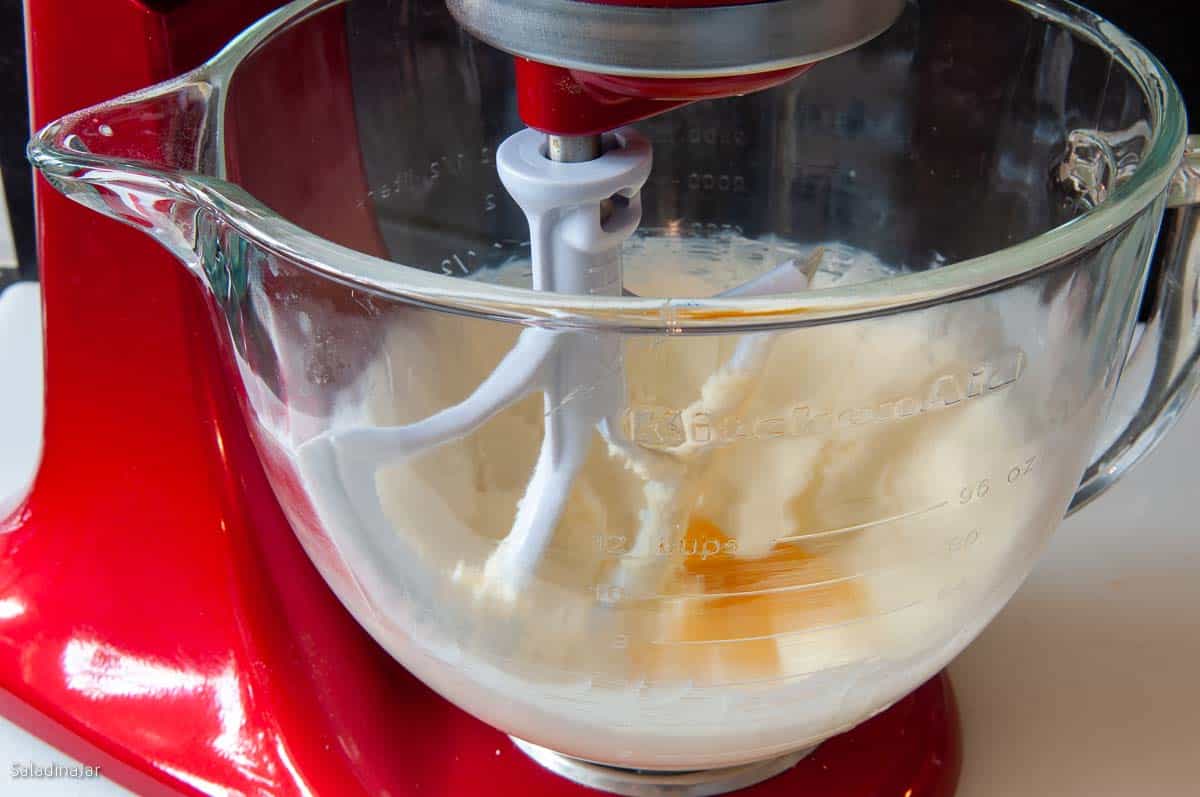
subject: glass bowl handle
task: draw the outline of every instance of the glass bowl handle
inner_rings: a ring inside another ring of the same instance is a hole
[[[1193,135],[1188,140],[1184,158],[1169,188],[1167,230],[1161,245],[1165,246],[1164,273],[1145,332],[1144,341],[1158,339],[1154,347],[1140,347],[1137,356],[1153,356],[1153,371],[1141,405],[1115,442],[1087,469],[1067,511],[1068,516],[1085,506],[1109,488],[1155,447],[1180,417],[1200,385],[1200,291],[1200,135]]]

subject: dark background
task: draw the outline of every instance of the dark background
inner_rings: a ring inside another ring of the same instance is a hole
[[[24,162],[24,147],[29,135],[29,120],[27,108],[23,29],[21,0],[0,0],[0,166],[17,252],[20,279],[36,279],[34,249],[32,195],[32,176],[29,168]],[[6,269],[0,267],[0,289],[17,275],[6,274]]]
[[[24,154],[29,128],[25,83],[24,40],[21,0],[0,0],[0,164],[20,267],[14,275],[0,268],[0,287],[14,279],[36,279],[35,244],[33,224],[32,179]],[[1200,129],[1200,59],[1196,56],[1197,42],[1189,33],[1197,0],[1091,0],[1084,4],[1109,19],[1139,40],[1162,60],[1178,82],[1188,103],[1193,130]]]

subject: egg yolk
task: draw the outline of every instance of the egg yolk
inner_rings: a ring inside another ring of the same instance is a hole
[[[828,559],[795,543],[780,543],[764,556],[748,557],[727,551],[732,538],[707,518],[692,516],[682,542],[683,562],[666,594],[681,604],[675,622],[669,624],[668,646],[686,647],[692,654],[709,660],[710,668],[726,674],[769,675],[778,671],[780,664],[780,647],[791,633],[841,624],[862,615],[864,597],[856,581],[840,573]],[[706,553],[715,549],[714,540],[721,543],[721,553]]]

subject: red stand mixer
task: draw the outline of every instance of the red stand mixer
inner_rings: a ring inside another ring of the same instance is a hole
[[[231,343],[212,331],[213,308],[174,257],[141,234],[79,206],[40,183],[38,193],[39,245],[46,312],[46,451],[35,485],[20,506],[5,508],[0,560],[0,712],[139,794],[588,794],[575,780],[600,788],[631,789],[623,769],[613,786],[603,765],[520,754],[509,737],[448,703],[411,675],[355,621],[310,562],[280,504],[305,504],[301,486],[289,496],[285,469],[256,447],[242,413],[247,391],[228,372]],[[467,32],[515,57],[520,117],[545,136],[548,159],[570,165],[598,159],[611,145],[602,134],[689,104],[772,89],[804,74],[814,62],[864,44],[889,28],[904,7],[898,2],[623,2],[450,0],[450,11]],[[69,112],[173,77],[197,66],[277,4],[103,1],[74,6],[30,0],[27,4],[34,126],[39,129]],[[635,772],[637,794],[711,794],[747,786],[746,794],[857,797],[950,797],[961,766],[957,715],[949,682],[939,674],[882,713],[781,768],[731,767],[718,780],[677,772]],[[273,78],[325,98],[329,127],[344,129],[342,139],[289,136],[272,114],[291,101],[287,90],[260,95],[235,118],[240,135],[254,124],[260,141],[243,144],[228,171],[249,187],[269,159],[292,158],[342,174],[347,194],[370,196],[371,179],[355,163],[354,95],[335,82],[314,91],[315,76],[281,62]],[[311,227],[344,242],[375,235],[360,217],[312,207]],[[332,20],[321,38],[328,75],[350,69],[344,34]],[[173,157],[153,150],[164,121],[134,112],[123,119],[152,131],[126,154],[131,160]],[[268,204],[284,203],[310,179],[298,169],[290,182],[273,174]],[[993,369],[977,393],[1009,386]],[[1196,187],[1179,182],[1172,203]],[[86,52],[85,63],[63,55]],[[138,201],[122,195],[111,206]],[[111,136],[107,121],[95,135]]]

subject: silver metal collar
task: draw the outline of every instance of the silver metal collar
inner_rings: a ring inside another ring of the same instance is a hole
[[[851,49],[885,32],[901,14],[906,0],[773,0],[743,5],[694,8],[656,8],[601,4],[574,0],[447,0],[447,7],[458,22],[474,36],[499,49],[548,64],[605,74],[674,78],[725,76],[754,73],[804,65]]]

